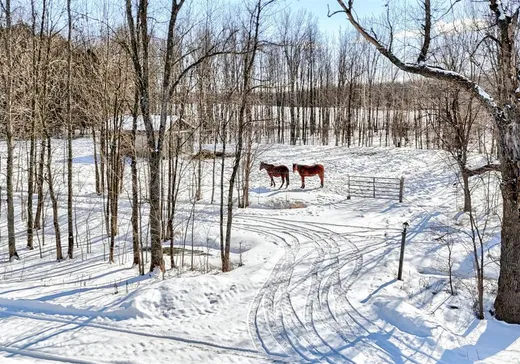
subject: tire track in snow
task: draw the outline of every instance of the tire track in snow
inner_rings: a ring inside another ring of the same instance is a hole
[[[345,341],[358,341],[363,342],[382,355],[381,359],[391,362],[397,357],[402,355],[392,347],[384,346],[380,344],[359,335],[359,333],[366,333],[367,337],[374,333],[379,333],[383,330],[379,328],[372,327],[368,329],[361,323],[361,319],[368,324],[372,323],[366,318],[356,309],[347,296],[348,291],[354,283],[360,272],[363,264],[363,256],[360,252],[358,247],[354,243],[349,240],[344,240],[355,257],[355,264],[351,272],[348,276],[344,285],[340,284],[336,286],[338,294],[332,298],[329,297],[322,303],[327,305],[331,317],[339,326],[343,326],[342,323],[351,328],[352,332],[351,340],[347,339]],[[338,312],[335,313],[330,306],[331,301],[338,302]],[[368,251],[365,249],[365,253],[374,251],[379,249],[378,245],[383,245],[374,243]],[[346,234],[337,234],[340,236],[348,235]],[[352,312],[356,313],[356,318]],[[361,350],[355,349],[359,351],[364,351],[362,348]],[[341,321],[337,320],[341,317]],[[325,229],[330,231],[330,229],[324,228]]]
[[[308,361],[325,360],[331,363],[338,362],[342,363],[352,361],[338,350],[339,345],[331,345],[330,340],[339,334],[345,343],[346,338],[340,326],[329,323],[330,316],[326,320],[322,307],[331,307],[323,304],[322,298],[328,299],[328,293],[333,286],[341,283],[339,271],[345,266],[352,262],[347,258],[341,265],[338,255],[340,249],[338,244],[332,246],[327,242],[332,240],[333,234],[338,239],[345,240],[338,234],[318,228],[308,229],[294,223],[286,222],[281,223],[275,219],[263,218],[259,219],[255,218],[255,224],[267,222],[272,232],[276,230],[276,234],[284,234],[288,230],[296,230],[310,240],[302,242],[298,239],[298,246],[312,245],[313,249],[306,256],[312,255],[314,259],[309,270],[294,280],[293,275],[298,266],[294,258],[297,254],[297,247],[287,247],[285,256],[278,262],[273,271],[277,277],[284,276],[285,280],[281,284],[271,275],[255,298],[250,311],[250,331],[255,333],[256,340],[268,354],[273,351],[266,344],[266,337],[270,337],[269,333],[278,332],[274,337],[277,345],[283,348],[287,357]],[[264,301],[268,302],[266,315],[274,309],[279,319],[277,322],[268,322],[266,327],[261,327],[258,315]],[[303,312],[299,315],[292,301],[293,296],[297,299],[302,292],[302,286],[308,282],[309,288]],[[274,299],[276,291],[280,292],[278,302]],[[316,325],[316,317],[321,318],[320,323]],[[327,284],[332,274],[334,280]],[[322,286],[323,282],[327,283],[323,292]],[[355,259],[358,254],[349,254]],[[282,308],[275,309],[275,303]],[[324,239],[323,233],[328,233]],[[335,320],[333,313],[331,317]]]
[[[307,330],[312,330],[330,351],[321,349],[317,351],[324,356],[317,359],[332,362],[340,357],[339,362],[353,362],[350,358],[341,353],[340,347],[350,347],[351,353],[356,354],[368,349],[382,360],[391,362],[402,357],[401,351],[392,344],[387,345],[377,340],[370,338],[371,335],[382,332],[381,328],[372,322],[357,310],[355,306],[349,301],[347,295],[348,291],[355,282],[363,265],[363,256],[356,245],[347,238],[348,233],[337,233],[321,224],[304,221],[290,222],[286,220],[282,222],[274,218],[256,216],[255,222],[268,223],[271,227],[278,226],[279,230],[288,229],[305,229],[315,236],[314,244],[319,251],[327,252],[328,258],[316,259],[313,263],[319,267],[311,269],[308,273],[295,281],[299,284],[290,286],[289,292],[295,291],[311,276],[317,277],[311,284],[311,288],[305,308],[305,318],[301,321]],[[363,248],[364,253],[374,252],[388,246],[387,242],[375,242]],[[298,333],[305,342],[312,342],[311,348],[313,352],[318,345],[309,339],[309,333]],[[351,268],[345,278],[341,280],[341,272],[346,268]],[[306,355],[300,355],[299,359],[310,361],[317,360]],[[336,340],[334,343],[330,341],[331,337],[336,339],[341,338],[343,345]],[[256,327],[257,335],[260,339],[261,331]],[[329,235],[327,239],[320,238],[324,233]],[[291,275],[297,266],[291,266]],[[332,260],[332,263],[324,264],[325,260]],[[425,360],[432,358],[424,353]],[[416,362],[413,358],[405,357],[412,362]],[[341,248],[347,249],[342,253]],[[298,316],[295,311],[293,315]],[[295,346],[292,341],[290,345]]]
[[[322,224],[304,221],[293,222],[264,216],[254,216],[254,225],[261,223],[269,226],[274,235],[282,234],[288,231],[306,231],[305,235],[310,241],[297,240],[300,245],[314,244],[319,253],[314,255],[311,269],[303,276],[293,279],[294,271],[302,260],[294,261],[290,264],[285,264],[281,270],[289,268],[291,284],[276,288],[286,290],[285,301],[279,299],[278,304],[284,303],[284,319],[281,327],[288,332],[278,336],[277,346],[294,348],[286,352],[289,358],[307,361],[353,362],[347,355],[341,352],[341,348],[350,348],[352,355],[368,350],[383,361],[391,362],[402,357],[400,350],[392,344],[386,344],[382,341],[373,339],[370,335],[385,332],[356,309],[347,296],[348,291],[355,282],[363,265],[363,256],[356,245],[347,238],[350,233],[337,233]],[[300,286],[311,280],[304,315],[298,315],[291,303],[291,296],[302,292]],[[388,246],[387,242],[375,242],[362,247],[365,253],[373,252]],[[256,321],[256,340],[262,340],[266,330],[262,330]],[[416,350],[417,355],[424,359],[432,359],[429,355]],[[276,283],[268,279],[263,287],[270,286],[270,291]],[[350,268],[346,277],[341,280],[341,274],[346,268]],[[258,304],[263,298],[260,291],[255,300]],[[408,356],[406,359],[412,362],[422,362]],[[255,315],[251,311],[250,318]],[[288,342],[279,342],[284,339]],[[324,239],[323,234],[328,234]],[[322,346],[316,339],[321,341]]]
[[[275,236],[277,239],[285,241],[285,253],[276,264],[268,278],[254,300],[250,309],[249,322],[250,332],[255,332],[261,347],[268,355],[277,354],[277,349],[283,349],[283,355],[289,357],[301,357],[307,360],[315,360],[316,356],[312,353],[306,353],[308,345],[313,345],[309,342],[303,346],[299,344],[298,339],[291,336],[292,328],[301,326],[292,316],[287,314],[287,310],[291,310],[290,303],[286,299],[285,293],[291,283],[293,268],[311,255],[312,249],[300,257],[296,258],[303,245],[301,239],[289,231],[272,232],[272,226],[264,227],[264,229],[252,228],[246,223],[236,222],[237,226],[240,226],[242,230],[254,231],[267,235]],[[262,317],[264,326],[269,328],[266,333],[260,333]],[[295,242],[292,246],[283,235],[287,235]],[[308,238],[313,234],[302,232],[298,233]]]
[[[256,345],[256,340],[252,340],[256,348],[260,346],[266,354],[284,357],[289,357],[297,355],[301,355],[288,336],[283,323],[280,318],[280,311],[275,307],[277,287],[288,283],[290,278],[289,269],[291,265],[304,259],[309,254],[306,254],[297,261],[295,259],[295,250],[299,250],[299,244],[295,244],[296,248],[287,242],[287,239],[283,237],[284,233],[274,233],[267,227],[259,228],[257,223],[254,228],[248,223],[235,221],[234,226],[240,226],[242,230],[258,233],[265,236],[269,236],[283,242],[285,250],[284,254],[274,266],[268,278],[253,300],[250,310],[249,319],[249,329],[250,333],[255,332],[260,345]],[[264,334],[260,333],[260,327],[265,326],[269,328],[268,332]],[[298,240],[291,234],[287,234],[293,239]],[[284,353],[277,352],[280,348]],[[262,291],[262,295],[258,294]],[[276,324],[280,322],[283,324]]]
[[[330,322],[326,319],[320,310],[321,306],[320,302],[323,295],[322,286],[324,281],[328,279],[328,275],[318,274],[332,270],[339,269],[339,260],[335,260],[334,254],[331,254],[328,244],[321,244],[316,240],[316,249],[319,251],[322,258],[320,267],[316,270],[312,276],[310,286],[311,290],[307,296],[305,311],[305,321],[309,329],[311,329],[319,339],[328,349],[326,360],[331,363],[335,363],[336,356],[341,358],[340,364],[351,360],[335,348],[340,346],[330,342],[331,340],[330,336],[338,335],[343,336],[342,330],[332,326]],[[326,263],[327,260],[332,260],[332,263]],[[329,338],[326,337],[328,333]]]

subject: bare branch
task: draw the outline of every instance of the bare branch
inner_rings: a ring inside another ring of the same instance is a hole
[[[338,10],[331,13],[330,11],[330,7],[327,3],[327,9],[328,9],[327,13],[327,17],[329,17],[329,18],[337,14],[344,13],[346,12],[343,10]]]
[[[409,73],[421,75],[425,77],[442,80],[456,85],[476,96],[476,97],[493,115],[497,115],[501,114],[500,110],[494,99],[487,94],[480,86],[468,78],[456,72],[445,70],[439,67],[426,65],[425,63],[418,64],[410,63],[405,63],[367,31],[357,20],[352,13],[352,0],[349,0],[348,7],[344,0],[337,0],[338,4],[342,7],[346,14],[349,21],[360,34],[381,53],[385,57],[392,63],[400,69]]]
[[[500,172],[501,168],[501,164],[488,164],[475,169],[464,169],[464,173],[471,177],[471,176],[480,175],[484,173],[492,171],[499,172]]]
[[[424,12],[425,16],[424,21],[425,21],[424,26],[424,34],[423,45],[417,60],[419,64],[426,61],[426,57],[429,49],[431,38],[431,7],[430,0],[424,0]]]
[[[390,35],[389,38],[389,44],[388,48],[391,52],[392,48],[393,42],[393,28],[392,24],[390,20],[390,8],[388,2],[385,4],[386,10],[387,8],[386,17],[387,25],[389,28]]]

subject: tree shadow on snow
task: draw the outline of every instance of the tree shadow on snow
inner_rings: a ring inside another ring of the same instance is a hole
[[[498,321],[494,318],[489,318],[486,322],[486,327],[474,345],[467,345],[457,348],[445,350],[439,362],[448,363],[470,363],[487,359],[508,348],[513,343],[520,338],[520,332],[517,325],[513,325]],[[479,326],[480,321],[475,319],[465,332],[463,336],[467,336]]]
[[[252,188],[248,191],[258,194],[265,194],[271,192],[271,189],[264,187],[258,187],[254,188]]]
[[[373,291],[365,298],[360,301],[360,303],[364,303],[363,304],[367,302],[376,294],[381,290],[386,287],[398,281],[396,279],[392,279],[384,283],[377,288]]]

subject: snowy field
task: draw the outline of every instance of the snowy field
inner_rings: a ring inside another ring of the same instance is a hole
[[[378,363],[520,363],[520,327],[496,321],[488,311],[492,307],[497,275],[499,197],[493,179],[474,180],[475,203],[478,215],[484,238],[486,289],[485,298],[486,320],[475,320],[475,283],[468,217],[459,213],[464,201],[454,168],[444,152],[406,149],[287,146],[261,146],[251,177],[250,208],[235,211],[232,254],[234,270],[225,274],[219,272],[218,204],[211,204],[211,160],[204,161],[205,179],[203,199],[195,204],[193,233],[188,222],[191,173],[187,170],[177,222],[177,247],[186,245],[183,269],[168,270],[164,278],[153,275],[139,276],[132,264],[128,166],[120,208],[120,233],[116,241],[116,264],[108,264],[108,240],[103,230],[103,200],[95,195],[92,141],[80,138],[74,142],[75,197],[78,240],[74,260],[55,262],[51,209],[47,206],[46,231],[39,231],[35,250],[26,250],[24,215],[16,208],[17,245],[21,260],[8,263],[5,195],[0,210],[0,363],[265,363],[269,362]],[[347,197],[347,175],[405,178],[404,201]],[[257,170],[260,160],[275,164],[322,163],[325,167],[325,187],[321,190],[317,176],[306,179],[306,189],[301,191],[299,176],[291,173],[290,187],[282,190],[270,188],[266,172]],[[409,223],[402,281],[396,281],[403,223]],[[62,155],[54,154],[57,189],[65,202]],[[450,295],[448,276],[448,241],[453,244],[453,282],[457,295]],[[15,200],[22,203],[24,176],[20,176]],[[62,236],[66,230],[66,203],[62,203]],[[191,242],[198,253],[191,257]],[[164,256],[169,269],[169,256]]]

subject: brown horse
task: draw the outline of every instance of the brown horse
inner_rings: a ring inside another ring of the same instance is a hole
[[[281,177],[282,179],[282,183],[280,187],[279,188],[283,187],[284,183],[286,183],[286,189],[289,184],[289,170],[286,166],[282,165],[277,165],[269,164],[262,162],[260,164],[260,170],[265,169],[267,172],[271,180],[271,187],[275,187],[274,177]]]
[[[305,165],[293,164],[293,172],[294,174],[297,170],[299,174],[300,174],[302,183],[301,188],[304,189],[305,187],[305,177],[317,175],[319,176],[321,182],[321,186],[323,189],[324,183],[324,169],[323,165],[319,164],[311,165]]]

